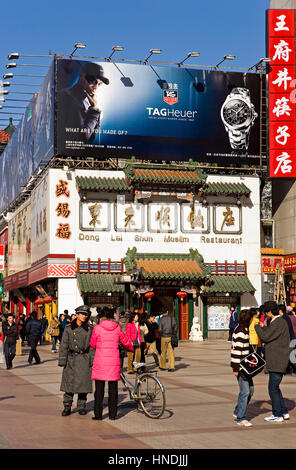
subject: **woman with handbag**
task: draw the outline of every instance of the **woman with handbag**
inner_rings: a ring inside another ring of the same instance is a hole
[[[248,378],[244,376],[240,365],[241,360],[250,353],[249,327],[252,316],[252,312],[246,309],[241,311],[238,325],[235,329],[232,336],[231,361],[231,365],[233,372],[237,379],[239,387],[239,393],[237,403],[233,413],[233,415],[238,425],[248,427],[253,426],[246,418],[246,412],[247,406],[254,392],[254,386],[252,378]]]
[[[60,334],[60,330],[59,325],[60,327],[60,322],[57,315],[56,315],[50,320],[47,332],[51,335],[52,341],[52,352],[55,353],[57,352],[56,347],[57,341]]]
[[[126,334],[129,340],[132,342],[134,350],[133,352],[128,352],[128,358],[127,373],[131,374],[135,372],[133,368],[133,361],[140,362],[141,356],[141,332],[139,322],[139,314],[135,312],[130,314],[129,320],[126,326]]]

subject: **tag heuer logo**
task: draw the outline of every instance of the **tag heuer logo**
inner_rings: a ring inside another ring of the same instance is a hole
[[[166,89],[164,90],[163,91],[163,98],[164,102],[170,105],[176,104],[178,101],[178,90],[176,89]]]

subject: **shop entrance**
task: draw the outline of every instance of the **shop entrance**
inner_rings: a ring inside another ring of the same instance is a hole
[[[169,312],[170,315],[173,315],[174,309],[174,300],[173,296],[166,296],[162,295],[158,292],[151,300],[151,304],[150,311],[154,313],[157,315],[164,309],[162,308],[167,308]]]

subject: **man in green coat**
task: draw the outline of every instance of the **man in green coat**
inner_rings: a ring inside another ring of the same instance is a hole
[[[93,328],[88,323],[91,312],[89,306],[83,305],[75,309],[77,317],[70,325],[65,327],[60,347],[58,365],[64,368],[62,376],[62,380],[60,390],[65,392],[63,400],[64,408],[62,412],[62,416],[67,416],[71,414],[71,407],[73,402],[74,394],[78,394],[77,406],[80,415],[86,415],[86,408],[87,394],[92,392],[92,382],[91,378],[92,364],[95,351],[90,346],[90,340]]]

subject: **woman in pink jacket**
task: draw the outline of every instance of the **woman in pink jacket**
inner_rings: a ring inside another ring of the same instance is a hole
[[[141,354],[141,333],[140,326],[138,320],[138,313],[135,312],[130,314],[129,320],[126,326],[126,334],[129,339],[133,344],[133,352],[128,352],[128,358],[127,373],[131,374],[135,372],[133,368],[133,361],[140,362]]]
[[[120,379],[120,367],[119,342],[129,351],[133,351],[133,346],[131,342],[124,333],[119,325],[114,319],[115,309],[105,309],[105,318],[102,318],[99,324],[95,326],[90,342],[90,346],[96,350],[93,363],[91,379],[95,380],[94,409],[94,417],[91,419],[101,420],[102,417],[105,381],[108,381],[108,398],[109,418],[113,420],[116,418],[118,397],[118,382]]]

